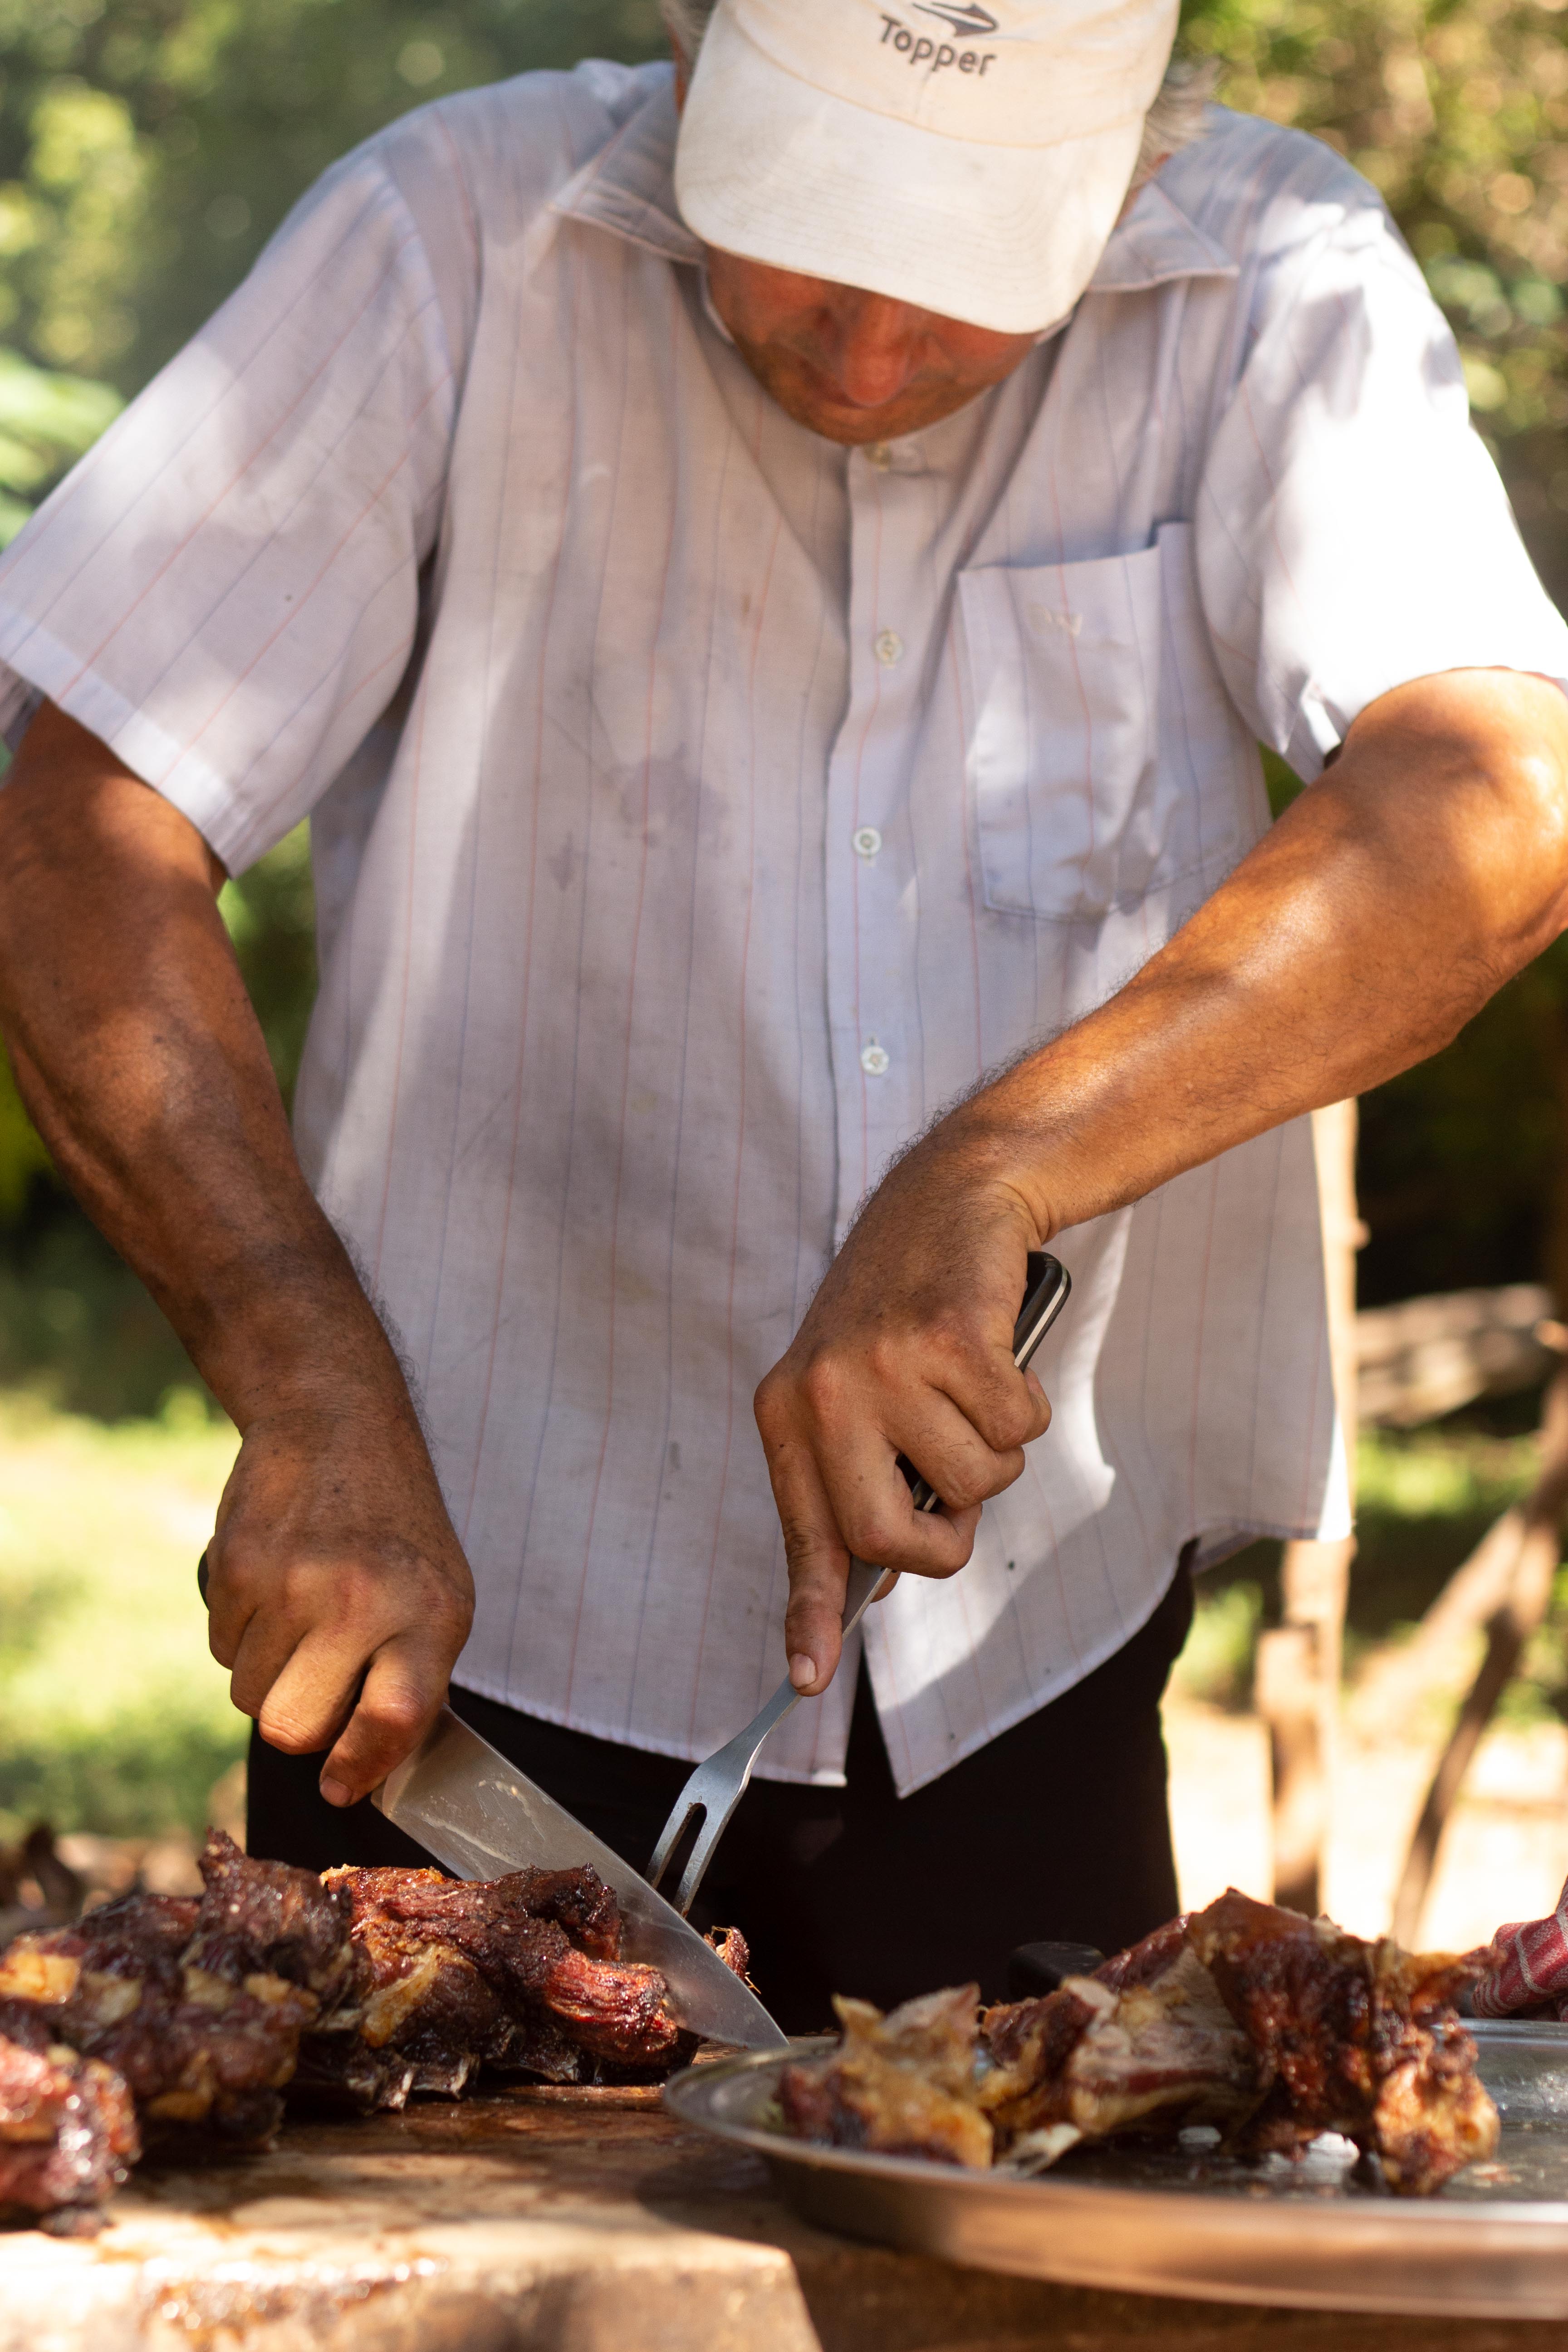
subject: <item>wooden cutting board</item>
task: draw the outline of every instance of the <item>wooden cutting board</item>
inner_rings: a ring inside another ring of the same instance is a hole
[[[290,2125],[269,2155],[144,2166],[110,2208],[110,2225],[93,2241],[58,2241],[30,2229],[0,2233],[0,2352],[1019,2352],[1039,2345],[1076,2352],[1561,2352],[1560,2328],[1371,2320],[1110,2297],[958,2270],[942,2263],[856,2245],[794,2221],[769,2196],[763,2166],[679,2127],[647,2094],[520,2092],[356,2122]]]

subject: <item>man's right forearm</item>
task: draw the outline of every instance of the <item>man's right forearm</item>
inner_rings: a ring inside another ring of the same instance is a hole
[[[0,793],[0,1019],[22,1096],[63,1175],[98,1224],[148,1285],[243,1436],[211,1548],[211,1647],[231,1672],[234,1698],[275,1745],[302,1754],[331,1746],[321,1788],[336,1802],[361,1796],[406,1753],[436,1715],[472,1615],[472,1588],[395,1353],[338,1238],[304,1181],[265,1046],[216,903],[224,871],[189,820],[118,762],[102,743],[46,704]]]
[[[47,705],[30,729],[0,797],[0,1016],[21,1094],[65,1181],[162,1305],[203,1374],[239,1426],[281,1386],[307,1393],[347,1348],[368,1372],[379,1354],[394,1381],[396,1367],[340,1243],[303,1181],[268,1058],[216,902],[225,872],[188,819],[116,761],[98,740]]]

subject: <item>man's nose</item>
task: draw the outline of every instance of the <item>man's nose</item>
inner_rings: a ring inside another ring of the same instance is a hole
[[[919,365],[919,312],[896,300],[866,292],[837,307],[833,371],[842,395],[852,404],[870,408],[885,404],[903,393]]]

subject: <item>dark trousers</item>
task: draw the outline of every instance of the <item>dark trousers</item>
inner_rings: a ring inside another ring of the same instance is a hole
[[[917,1993],[975,1979],[988,2000],[1004,1997],[1007,1958],[1015,1946],[1037,1939],[1078,1940],[1112,1952],[1149,1931],[1178,1908],[1158,1702],[1192,1621],[1192,1586],[1184,1560],[1152,1620],[1117,1654],[1072,1689],[906,1799],[897,1798],[865,1674],[857,1690],[844,1789],[753,1780],[715,1857],[692,1913],[694,1925],[738,1925],[752,1946],[753,1981],[785,2031],[807,2033],[831,2022],[830,1994],[839,1990],[889,2007]],[[450,1704],[464,1719],[617,1853],[642,1867],[691,1768],[686,1763],[555,1727],[454,1686]],[[248,1789],[249,1851],[320,1870],[336,1864],[426,1863],[430,1859],[365,1802],[342,1811],[326,1805],[316,1786],[323,1757],[286,1757],[252,1736]]]

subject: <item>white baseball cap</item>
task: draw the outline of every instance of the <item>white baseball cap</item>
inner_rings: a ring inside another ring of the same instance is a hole
[[[1056,323],[1071,309],[1093,273],[1128,192],[1146,112],[1159,89],[1175,36],[1178,0],[720,0],[702,44],[684,110],[676,159],[676,195],[685,222],[705,243],[788,270],[850,284],[1002,332],[1030,332]]]

